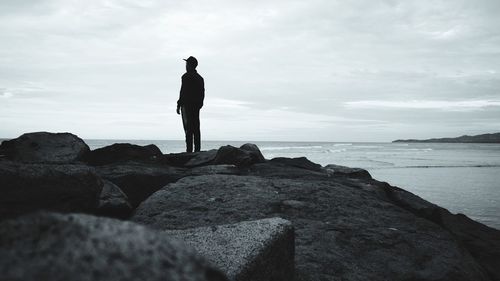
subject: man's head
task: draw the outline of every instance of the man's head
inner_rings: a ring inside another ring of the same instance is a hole
[[[186,62],[186,71],[195,70],[198,64],[198,62],[196,58],[192,56],[188,57],[190,58],[184,59]]]

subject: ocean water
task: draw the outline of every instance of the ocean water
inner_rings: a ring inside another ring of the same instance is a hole
[[[268,159],[275,157],[299,157],[304,156],[312,161],[322,165],[333,164],[364,168],[377,180],[384,181],[409,191],[454,213],[462,213],[489,226],[500,229],[500,144],[455,144],[433,143],[366,143],[294,142],[252,142],[258,145],[264,155]],[[85,140],[93,150],[116,142],[127,142],[142,145],[155,143],[165,153],[183,152],[184,148],[183,141],[91,140]],[[218,141],[204,141],[201,149],[208,150],[229,144],[235,146],[240,146],[245,142]]]

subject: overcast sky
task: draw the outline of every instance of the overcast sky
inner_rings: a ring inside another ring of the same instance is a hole
[[[199,59],[198,72],[205,78],[206,90],[205,105],[201,112],[202,138],[206,140],[374,141],[388,141],[399,138],[422,138],[500,132],[500,0],[403,1],[261,0],[238,1],[232,0],[192,1],[138,0],[134,1],[114,0],[84,1],[76,0],[1,0],[0,5],[0,137],[16,137],[25,132],[36,131],[71,132],[85,138],[130,139],[183,139],[181,120],[175,112],[180,86],[180,77],[185,71],[183,58],[193,55]]]

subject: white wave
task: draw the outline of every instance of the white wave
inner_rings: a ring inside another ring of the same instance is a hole
[[[347,149],[331,149],[327,150],[329,153],[338,153],[347,151]]]
[[[381,146],[371,145],[357,145],[353,147],[357,148],[378,148]]]
[[[284,150],[301,149],[320,149],[323,147],[321,146],[278,146],[274,147],[264,147],[260,148],[261,151],[278,150]]]
[[[433,149],[431,148],[399,148],[401,149],[396,149],[394,150],[407,151],[433,151]]]
[[[353,144],[351,143],[341,143],[337,144],[334,144],[334,146],[350,146]]]

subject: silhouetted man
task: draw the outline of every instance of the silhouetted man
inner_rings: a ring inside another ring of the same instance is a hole
[[[200,127],[199,112],[203,105],[204,95],[205,90],[204,87],[204,79],[197,73],[196,69],[198,62],[196,58],[191,56],[187,59],[183,59],[186,61],[186,73],[182,75],[182,82],[179,99],[177,103],[177,114],[182,114],[183,125],[185,133],[186,147],[187,152],[193,152],[193,138],[194,140],[194,148],[195,152],[200,151],[201,147],[201,140]]]

